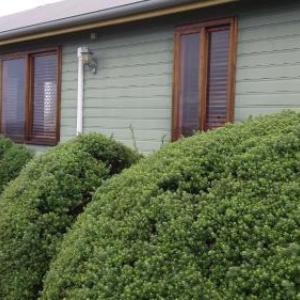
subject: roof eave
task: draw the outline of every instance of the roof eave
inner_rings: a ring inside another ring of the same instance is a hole
[[[176,13],[194,10],[222,4],[240,1],[241,0],[211,0],[197,1],[197,2],[190,0],[168,0],[163,2],[165,5],[157,5],[163,1],[152,2],[152,7],[142,2],[133,9],[129,9],[129,5],[126,10],[122,7],[83,16],[74,17],[36,25],[7,32],[0,34],[0,45],[5,45],[22,42],[71,33],[122,24],[162,16],[168,15]],[[170,7],[170,3],[174,4]]]

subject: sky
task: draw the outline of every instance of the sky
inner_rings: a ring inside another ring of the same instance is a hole
[[[36,7],[42,5],[59,1],[60,0],[7,0],[5,1],[1,1],[0,8],[0,16],[11,14]]]

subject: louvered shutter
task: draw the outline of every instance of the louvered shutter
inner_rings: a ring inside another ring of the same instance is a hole
[[[206,120],[205,129],[210,129],[222,126],[226,123],[227,118],[228,100],[228,74],[229,52],[229,26],[224,27],[208,29],[209,48],[208,55],[208,70],[207,87]]]
[[[16,141],[24,141],[25,125],[25,99],[26,95],[25,90],[26,74],[25,68],[26,62],[25,58],[16,58],[2,61],[2,93],[1,97],[2,101],[1,114],[1,133],[11,138]]]
[[[31,136],[31,140],[47,141],[56,140],[57,108],[57,53],[44,53],[40,54],[32,55],[32,70],[33,74],[32,91],[32,113]]]

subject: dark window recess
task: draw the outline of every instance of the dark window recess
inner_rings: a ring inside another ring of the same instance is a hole
[[[7,136],[15,140],[20,142],[24,140],[25,128],[25,83],[26,79],[25,72],[25,58],[17,58],[3,61],[2,66],[2,102],[1,123],[2,133]]]
[[[193,134],[194,129],[199,127],[199,109],[198,105],[199,99],[199,59],[200,43],[199,34],[197,33],[195,34],[191,34],[183,35],[181,41],[181,77],[180,84],[181,82],[180,93],[179,127],[181,128],[181,133],[186,136]]]

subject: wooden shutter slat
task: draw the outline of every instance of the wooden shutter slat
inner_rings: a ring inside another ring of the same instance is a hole
[[[33,95],[32,108],[33,112],[31,133],[31,137],[33,140],[38,139],[51,139],[55,140],[56,136],[56,126],[57,94],[57,53],[45,53],[42,55],[37,54],[32,56],[33,80]]]
[[[216,128],[225,124],[227,117],[227,106],[228,84],[228,75],[229,53],[229,25],[228,27],[224,27],[220,30],[212,31],[208,33],[209,45],[208,70],[207,93],[207,102],[206,106],[207,112],[205,129]]]

